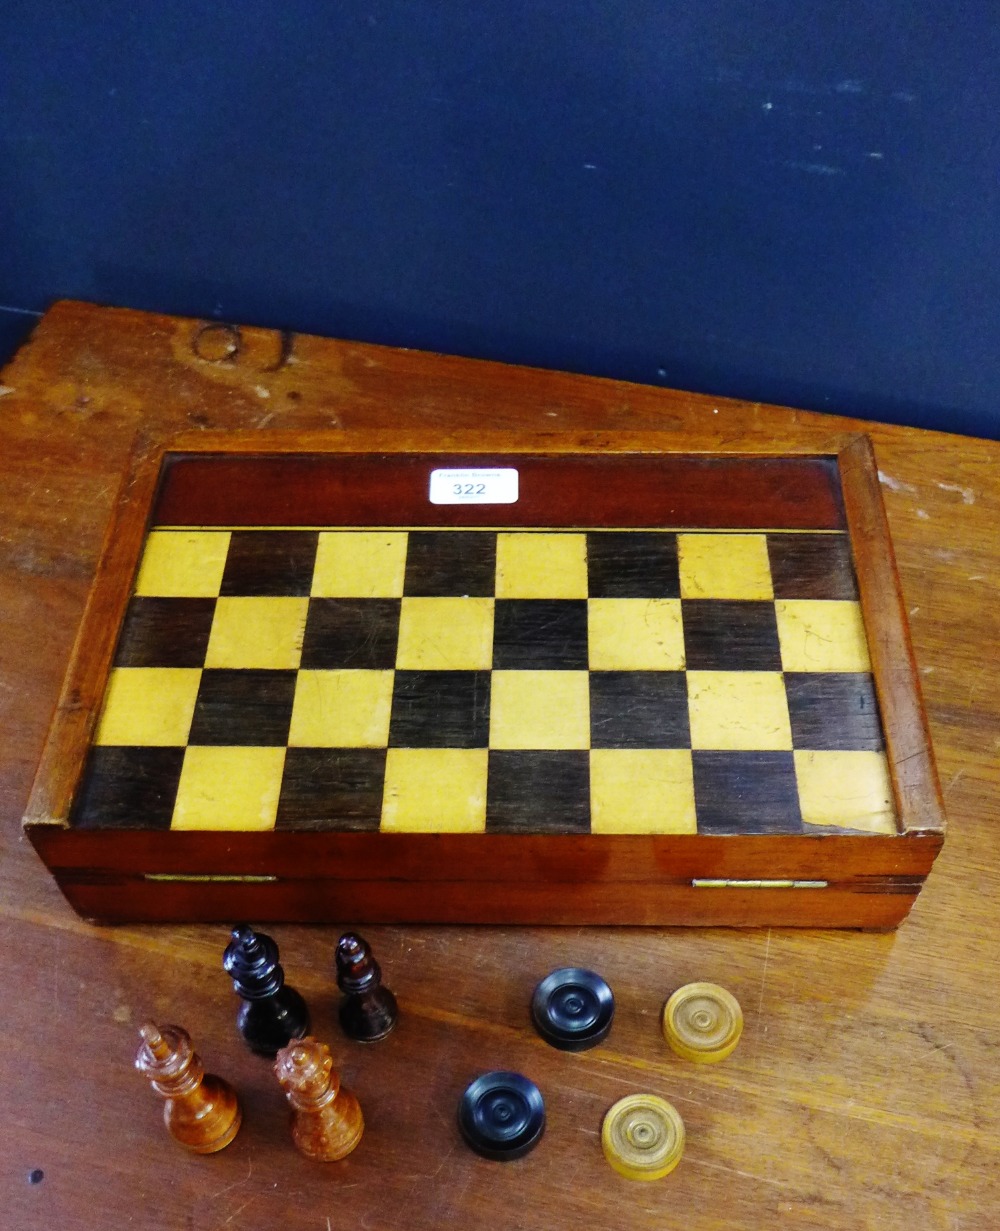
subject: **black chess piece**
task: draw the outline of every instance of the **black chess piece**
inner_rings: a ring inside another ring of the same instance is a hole
[[[294,989],[284,984],[284,973],[279,961],[278,947],[270,936],[253,931],[248,925],[242,924],[232,928],[232,940],[224,952],[223,965],[234,981],[235,990],[243,1001],[237,1015],[237,1026],[251,1050],[260,1055],[272,1058],[293,1040],[302,1038],[309,1033],[310,1025],[309,1011],[301,995]]]
[[[365,1042],[377,1041],[390,1033],[396,1024],[398,1011],[396,999],[390,990],[381,986],[381,968],[372,955],[370,947],[362,937],[354,933],[344,933],[338,942],[336,952],[336,971],[337,985],[345,995],[339,1011],[341,1026],[349,1038]]]

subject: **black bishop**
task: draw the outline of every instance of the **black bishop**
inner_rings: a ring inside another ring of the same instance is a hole
[[[337,985],[344,995],[339,1012],[341,1026],[349,1038],[365,1042],[377,1041],[390,1033],[395,1026],[398,1014],[397,1001],[390,990],[381,986],[381,968],[372,955],[370,947],[361,936],[349,932],[340,937],[336,950],[336,973]]]

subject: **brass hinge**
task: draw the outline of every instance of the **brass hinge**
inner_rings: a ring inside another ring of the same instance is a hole
[[[819,889],[828,887],[828,882],[823,880],[770,879],[693,879],[691,883],[693,887],[698,888],[775,889]]]
[[[148,873],[143,875],[146,881],[163,882],[233,882],[264,883],[277,881],[277,876],[271,875],[242,875],[220,874],[164,874]]]

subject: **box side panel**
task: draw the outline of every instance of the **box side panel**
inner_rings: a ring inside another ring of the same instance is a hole
[[[561,835],[400,834],[273,831],[254,833],[142,831],[77,831],[42,825],[29,827],[28,834],[47,865],[56,873],[150,875],[255,876],[336,882],[375,879],[435,884],[453,881],[555,884],[575,882],[585,884],[680,881],[696,878],[749,879],[819,879],[842,882],[857,878],[926,876],[941,845],[940,836],[912,837],[851,836]]]
[[[893,927],[906,915],[941,843],[938,839],[818,838],[790,840],[685,838],[600,840],[460,837],[397,839],[383,835],[283,834],[244,835],[237,844],[226,834],[167,835],[138,832],[79,834],[37,825],[28,831],[72,905],[84,916],[110,921],[222,921],[245,916],[261,920],[465,923]],[[747,886],[746,881],[824,882],[824,887],[800,884]]]
[[[846,889],[701,889],[683,885],[623,884],[579,884],[553,886],[527,883],[451,882],[430,886],[407,882],[306,880],[247,883],[151,882],[127,878],[116,884],[89,884],[58,877],[62,891],[79,914],[103,922],[228,922],[245,916],[263,921],[306,922],[531,924],[535,925],[748,926],[886,928],[897,927],[913,905],[917,887],[911,884],[904,892],[864,893]]]

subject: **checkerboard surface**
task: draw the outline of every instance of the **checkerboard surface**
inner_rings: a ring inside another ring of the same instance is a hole
[[[843,533],[631,530],[162,529],[150,531],[72,820],[76,828],[644,834],[896,833],[896,824],[879,716],[847,537]]]

